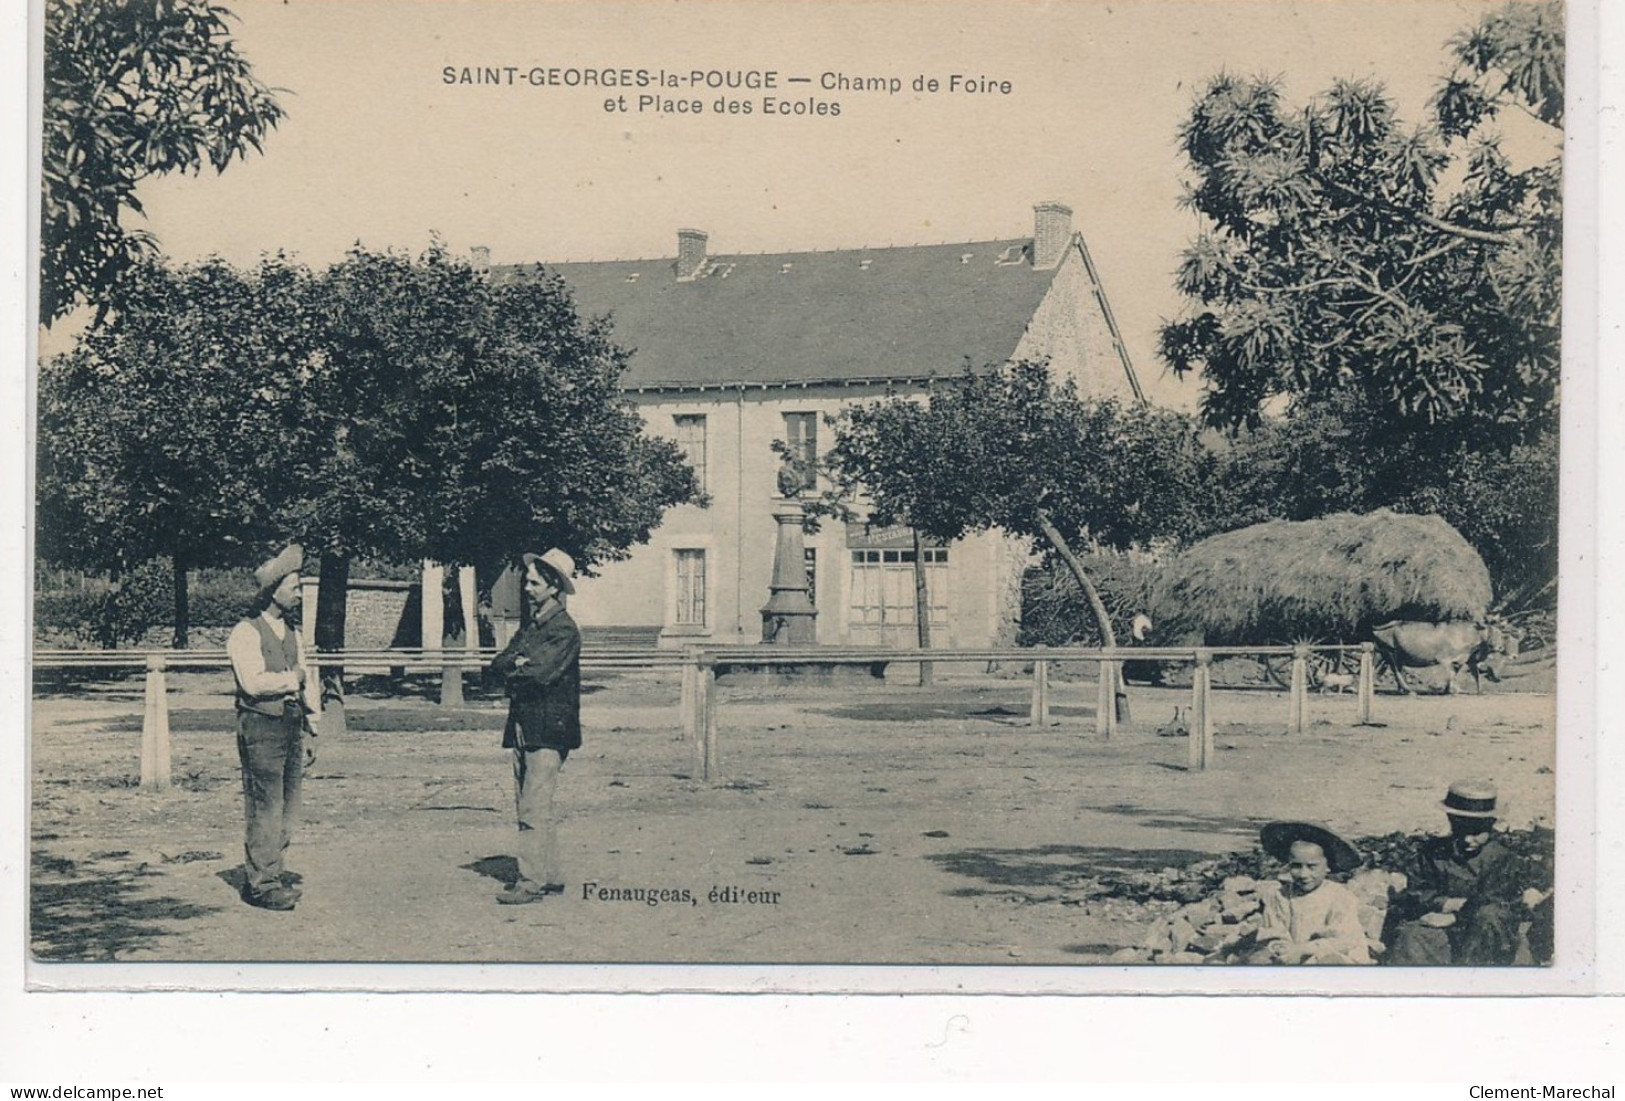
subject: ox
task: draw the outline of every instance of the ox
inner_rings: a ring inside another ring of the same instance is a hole
[[[1456,675],[1465,667],[1472,673],[1476,692],[1481,690],[1480,673],[1500,680],[1484,662],[1494,654],[1510,654],[1516,644],[1515,635],[1498,625],[1456,621],[1436,622],[1400,620],[1378,625],[1371,632],[1377,649],[1393,669],[1398,691],[1407,692],[1402,670],[1440,666],[1447,672],[1446,691],[1454,695]]]

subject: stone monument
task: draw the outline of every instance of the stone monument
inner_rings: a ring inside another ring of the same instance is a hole
[[[816,644],[816,610],[809,597],[805,563],[805,510],[799,498],[805,483],[799,471],[787,460],[781,467],[778,476],[779,497],[774,510],[777,534],[769,600],[762,610],[762,643],[785,646],[808,646]]]

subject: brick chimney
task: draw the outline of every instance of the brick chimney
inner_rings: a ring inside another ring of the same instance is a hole
[[[708,235],[703,231],[692,229],[678,229],[678,255],[676,273],[678,281],[690,281],[698,275],[706,260]]]
[[[490,271],[490,247],[481,245],[471,246],[471,264],[475,271],[486,272]]]
[[[1059,264],[1072,237],[1072,208],[1058,202],[1042,202],[1034,206],[1035,222],[1033,257],[1033,267],[1038,270],[1053,269]]]

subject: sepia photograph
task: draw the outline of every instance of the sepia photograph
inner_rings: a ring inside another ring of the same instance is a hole
[[[1154,0],[678,3],[671,0],[48,0],[39,7],[38,167],[26,798],[28,981],[45,986],[209,985],[223,964],[235,986],[346,985],[344,965],[405,964],[384,985],[561,989],[724,989],[785,964],[793,988],[1580,993],[1594,956],[1592,791],[1563,780],[1593,737],[1585,711],[1559,710],[1559,674],[1593,658],[1559,614],[1561,483],[1573,491],[1559,395],[1576,364],[1564,314],[1565,6],[1548,0]]]

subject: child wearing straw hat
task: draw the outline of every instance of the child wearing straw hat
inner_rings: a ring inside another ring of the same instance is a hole
[[[1287,864],[1288,878],[1280,890],[1266,893],[1257,936],[1259,949],[1248,958],[1251,963],[1319,964],[1369,964],[1373,962],[1359,915],[1360,904],[1350,889],[1328,878],[1329,874],[1353,871],[1363,862],[1354,847],[1330,830],[1306,822],[1272,822],[1261,830],[1261,845],[1267,853]]]

